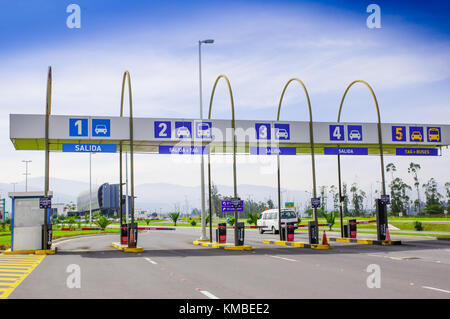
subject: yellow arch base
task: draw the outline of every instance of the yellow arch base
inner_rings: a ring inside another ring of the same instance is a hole
[[[225,250],[246,251],[254,249],[252,248],[253,247],[248,245],[236,246],[230,243],[220,244],[216,242],[210,242],[198,241],[194,241],[193,244],[205,247],[217,248],[221,248]]]
[[[124,252],[140,253],[145,251],[144,250],[142,247],[130,248],[129,249],[128,245],[123,245],[119,243],[115,242],[113,242],[112,244],[111,242],[111,247],[113,247]]]
[[[276,245],[289,246],[303,248],[308,248],[315,249],[319,250],[330,249],[330,245],[316,244],[311,244],[300,242],[279,241],[272,240],[264,240],[263,243],[266,244],[272,244]]]

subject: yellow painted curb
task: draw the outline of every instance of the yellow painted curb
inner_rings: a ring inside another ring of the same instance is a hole
[[[279,245],[286,245],[286,241],[275,241],[274,244]]]
[[[242,245],[244,246],[225,246],[224,249],[227,250],[235,250],[240,251],[247,250],[245,251],[250,250],[254,249],[252,247],[252,246]]]
[[[373,244],[373,240],[362,240],[358,239],[357,242],[357,243],[362,244]]]
[[[330,249],[330,245],[316,244],[312,244],[311,247],[313,249]]]
[[[304,248],[305,246],[305,244],[301,242],[292,242],[291,246],[295,247],[299,247]]]
[[[336,238],[336,242],[345,242],[349,243],[350,242],[350,238]]]
[[[21,250],[15,251],[7,250],[2,253],[5,255],[11,255],[28,254],[35,254],[35,250]]]
[[[137,253],[144,252],[144,249],[141,247],[137,247],[135,248],[124,248],[123,250],[124,252],[128,252]]]
[[[113,247],[119,250],[123,250],[126,246],[124,245],[118,244],[120,243],[113,242],[112,244],[111,242],[111,247]]]
[[[8,250],[3,252],[4,255],[34,255],[32,254],[39,255],[52,255],[56,253],[56,249],[50,249],[46,250],[22,250],[14,251]]]
[[[230,243],[219,244],[216,242],[210,243],[212,242],[204,242],[194,241],[193,244],[205,247],[218,248],[222,248],[226,250],[252,250],[252,246],[245,245],[241,246],[235,246]]]

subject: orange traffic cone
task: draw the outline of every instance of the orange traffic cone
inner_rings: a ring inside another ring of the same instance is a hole
[[[323,233],[322,244],[324,245],[328,245],[328,243],[325,231],[324,229]]]
[[[388,227],[386,229],[386,239],[387,241],[391,241],[390,235]]]

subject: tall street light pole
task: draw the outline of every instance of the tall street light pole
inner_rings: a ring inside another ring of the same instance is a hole
[[[202,232],[201,239],[206,239],[206,222],[205,199],[205,194],[204,171],[204,157],[202,151],[201,158],[201,212]],[[215,41],[211,39],[206,40],[198,41],[199,63],[199,89],[200,111],[200,119],[203,120],[202,92],[202,81],[201,58],[201,44],[211,44]]]
[[[23,175],[27,176],[26,177],[26,181],[25,190],[27,193],[27,183],[28,175],[32,175],[28,173],[28,163],[33,161],[29,160],[22,160],[22,163],[23,161],[26,165],[26,171]]]
[[[13,186],[13,192],[15,192],[15,186],[17,183],[18,182],[13,182],[11,183]]]

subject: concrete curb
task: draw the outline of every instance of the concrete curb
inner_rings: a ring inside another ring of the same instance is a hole
[[[383,240],[385,241],[377,240],[364,239],[346,238],[334,238],[330,237],[332,238],[327,238],[331,241],[339,242],[352,243],[362,244],[375,245],[389,246],[394,245],[401,245],[401,241],[400,240],[392,241]]]
[[[252,250],[252,246],[247,245],[237,246],[234,245],[229,243],[221,244],[214,242],[200,241],[198,240],[193,242],[194,246],[195,245],[206,247],[217,248],[221,248],[225,250],[245,251]]]
[[[308,248],[320,250],[329,249],[331,248],[330,245],[316,244],[311,244],[300,242],[281,241],[269,240],[265,240],[261,243],[267,244],[271,244],[285,246],[289,246],[301,248]]]

